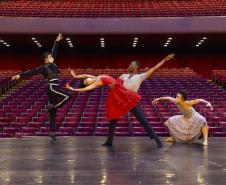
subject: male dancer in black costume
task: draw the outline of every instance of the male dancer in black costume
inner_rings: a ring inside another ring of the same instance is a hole
[[[60,71],[55,63],[59,43],[63,38],[61,33],[59,33],[56,39],[51,53],[49,52],[45,52],[42,54],[41,59],[44,63],[45,64],[41,66],[21,73],[12,77],[12,80],[17,80],[15,79],[23,78],[39,74],[42,74],[47,81],[48,83],[48,92],[49,106],[48,113],[49,111],[50,131],[49,135],[52,139],[56,140],[56,133],[55,135],[56,127],[55,123],[56,113],[57,109],[62,106],[71,99],[71,95],[66,92],[62,90],[59,86],[59,75]]]

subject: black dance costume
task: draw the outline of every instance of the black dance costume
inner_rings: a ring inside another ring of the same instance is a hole
[[[50,64],[44,65],[19,74],[21,78],[23,78],[39,74],[42,74],[47,81],[48,83],[48,96],[50,107],[48,110],[49,114],[50,128],[51,131],[50,136],[54,138],[55,139],[56,123],[55,125],[56,112],[58,108],[62,106],[71,99],[71,98],[70,94],[62,90],[59,86],[59,75],[60,71],[55,63]],[[52,49],[52,57],[54,58],[54,62],[55,62],[56,58],[57,50],[58,50],[59,42],[57,41],[56,40]]]

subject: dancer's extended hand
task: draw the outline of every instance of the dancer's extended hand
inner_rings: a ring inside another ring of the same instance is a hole
[[[175,54],[171,54],[167,56],[163,59],[166,61],[173,59],[175,56]]]
[[[67,84],[66,82],[65,87],[66,88],[70,90],[74,90],[73,89],[68,82]]]
[[[70,70],[71,74],[75,79],[76,76],[74,70]]]
[[[56,39],[56,41],[59,41],[63,39],[63,34],[61,33],[59,33]]]
[[[20,77],[20,75],[19,74],[14,76],[10,79],[14,80],[18,80]]]
[[[113,89],[115,86],[115,84],[110,84],[107,86],[111,89]]]
[[[159,98],[157,98],[153,100],[152,103],[153,105],[157,105],[159,102]]]
[[[209,109],[213,111],[213,108],[211,104],[212,103],[207,103],[206,107],[211,108]]]

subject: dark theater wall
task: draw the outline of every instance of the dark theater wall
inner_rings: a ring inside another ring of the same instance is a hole
[[[66,53],[59,53],[57,60],[57,63],[60,68],[68,68],[69,66],[72,68],[126,68],[132,60],[139,60],[143,67],[152,67],[162,59],[165,55],[165,54],[129,53],[121,54],[123,53],[80,53],[76,54]],[[189,67],[193,69],[204,77],[209,78],[211,77],[211,70],[216,69],[226,69],[226,55],[224,54],[176,54],[176,58],[169,62],[163,67],[176,68],[185,67]],[[39,58],[39,54],[35,53],[27,53],[26,55],[23,53],[13,53],[15,54],[7,53],[1,53],[0,62],[0,69],[13,69],[26,70],[40,65],[41,63]]]

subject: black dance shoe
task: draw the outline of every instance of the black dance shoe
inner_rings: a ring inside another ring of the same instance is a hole
[[[106,142],[102,144],[102,146],[111,147],[113,146],[112,143],[108,142]]]
[[[51,131],[50,133],[49,131],[49,135],[53,140],[54,142],[56,139],[56,133]]]
[[[159,137],[157,137],[156,139],[155,137],[156,144],[157,142],[157,147],[159,148],[163,148],[163,144]]]

